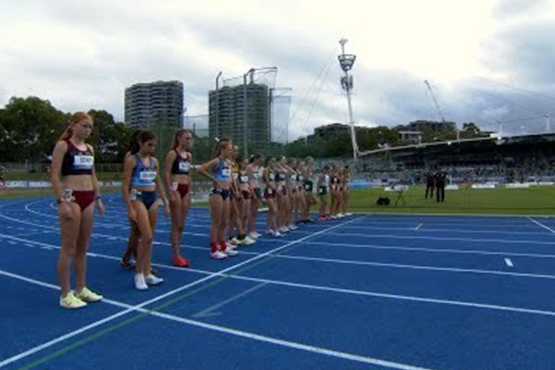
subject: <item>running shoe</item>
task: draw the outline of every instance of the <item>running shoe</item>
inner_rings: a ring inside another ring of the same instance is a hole
[[[173,259],[173,265],[179,267],[183,267],[185,268],[190,267],[190,262],[186,259],[180,256]]]
[[[216,251],[211,254],[211,258],[214,259],[221,260],[219,259],[224,259],[228,258],[228,255],[225,253],[221,251]]]
[[[256,241],[252,239],[248,236],[247,236],[242,240],[241,241],[241,245],[249,246],[250,245],[254,244]]]
[[[149,285],[156,285],[161,284],[164,280],[165,279],[161,278],[155,276],[151,274],[150,274],[144,278],[146,283]]]
[[[85,287],[82,291],[77,293],[75,296],[82,301],[87,302],[97,302],[103,299],[103,296],[95,293]]]
[[[261,234],[257,232],[251,232],[248,236],[252,239],[257,239],[262,236],[261,235]]]
[[[289,230],[293,230],[293,231],[298,229],[298,227],[294,225],[289,225],[288,228]]]
[[[120,262],[120,266],[123,268],[128,269],[135,269],[136,266],[134,261],[128,260],[124,260],[123,258]]]
[[[236,250],[232,249],[228,249],[223,253],[230,257],[232,257],[237,255],[240,253]]]
[[[233,245],[237,245],[241,244],[240,240],[235,237],[231,239],[230,239],[229,243]]]
[[[73,291],[70,291],[66,296],[62,297],[60,297],[60,305],[62,308],[71,309],[75,309],[82,308],[87,306],[87,303],[81,300],[74,295]]]
[[[135,273],[134,280],[136,289],[143,291],[148,289],[148,286],[145,280],[145,278],[143,274],[141,273],[137,273],[136,275]]]

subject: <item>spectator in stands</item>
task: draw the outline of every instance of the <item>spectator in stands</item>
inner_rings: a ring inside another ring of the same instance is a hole
[[[436,192],[437,202],[444,202],[445,195],[446,177],[446,173],[440,169],[436,172],[435,176],[435,180]]]
[[[435,180],[434,176],[431,172],[427,171],[424,175],[424,178],[426,182],[426,188],[425,199],[428,199],[428,194],[431,200],[432,199],[433,199],[434,188],[435,184]]]

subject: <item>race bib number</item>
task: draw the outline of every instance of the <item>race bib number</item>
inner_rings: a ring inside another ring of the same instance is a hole
[[[190,163],[188,162],[179,162],[179,170],[183,172],[189,172],[190,168]]]
[[[241,176],[241,181],[244,183],[248,182],[248,176]]]
[[[275,180],[275,174],[271,173],[270,175],[269,173],[269,179],[273,181]]]
[[[154,171],[142,171],[140,174],[140,180],[143,182],[150,182],[155,180],[156,178],[156,172]]]
[[[253,178],[256,180],[259,180],[260,178],[260,174],[258,172],[254,172],[253,174]]]
[[[230,177],[231,175],[231,169],[227,168],[223,168],[225,169],[222,169],[222,175],[226,177]]]
[[[269,187],[267,191],[269,195],[272,195],[273,193],[273,189],[270,188]]]
[[[89,155],[78,155],[74,156],[74,164],[73,162],[74,167],[75,167],[79,169],[92,169],[92,168],[94,164],[94,157]]]

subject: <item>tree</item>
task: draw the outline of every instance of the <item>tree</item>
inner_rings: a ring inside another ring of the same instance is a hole
[[[93,118],[94,125],[92,134],[89,141],[95,149],[96,162],[101,163],[121,163],[128,148],[130,138],[134,129],[121,122],[115,122],[113,115],[104,110],[91,110],[87,113]]]
[[[57,140],[68,124],[69,115],[53,107],[49,101],[34,97],[20,98],[12,97],[9,102],[0,112],[0,157],[5,161],[40,161],[45,159],[50,155]]]

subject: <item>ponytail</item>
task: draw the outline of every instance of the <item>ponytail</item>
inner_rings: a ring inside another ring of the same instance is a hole
[[[231,144],[231,140],[227,138],[221,138],[223,139],[219,139],[214,148],[213,153],[213,158],[216,158],[220,156],[222,151],[226,146]]]

